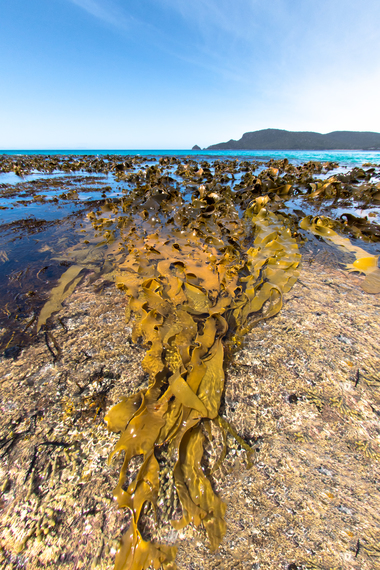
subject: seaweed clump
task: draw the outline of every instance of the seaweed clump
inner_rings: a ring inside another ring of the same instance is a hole
[[[215,493],[201,466],[206,423],[212,422],[223,432],[227,424],[218,415],[224,384],[223,366],[226,346],[232,350],[241,344],[242,336],[259,320],[273,316],[281,309],[283,293],[288,291],[297,280],[300,257],[296,241],[284,224],[284,219],[266,210],[267,196],[253,200],[242,221],[238,216],[228,191],[221,195],[211,187],[201,186],[199,198],[193,197],[190,204],[180,205],[174,213],[168,206],[169,196],[161,195],[159,200],[145,196],[155,210],[156,224],[144,213],[136,224],[136,218],[117,216],[116,222],[120,231],[120,246],[126,248],[127,254],[117,268],[116,283],[128,296],[127,319],[134,313],[133,341],[142,340],[148,350],[141,366],[149,375],[149,387],[115,405],[105,417],[109,429],[122,434],[111,455],[124,453],[124,460],[115,494],[119,507],[131,510],[131,522],[116,555],[115,570],[142,570],[151,565],[168,569],[175,567],[176,547],[145,540],[140,518],[147,507],[159,512],[160,487],[164,477],[170,477],[173,483],[175,509],[171,512],[171,524],[177,531],[191,523],[204,526],[212,549],[217,549],[225,533],[225,505]],[[141,465],[134,479],[128,484],[126,477],[130,460],[140,456]],[[108,239],[115,239],[109,217],[106,222]],[[99,229],[102,224],[93,218],[93,224]],[[168,458],[168,465],[162,465],[162,457]]]

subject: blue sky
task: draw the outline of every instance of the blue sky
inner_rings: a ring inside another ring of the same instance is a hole
[[[240,136],[245,132],[269,127],[324,132],[336,130],[380,130],[380,0],[47,0],[0,0],[0,149],[100,148],[105,149],[182,149],[198,144],[202,147]]]

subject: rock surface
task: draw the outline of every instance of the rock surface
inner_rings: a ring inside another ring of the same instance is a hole
[[[323,250],[314,257],[304,251],[300,280],[286,296],[283,310],[276,317],[257,326],[246,338],[243,349],[235,354],[226,371],[225,401],[220,413],[256,451],[254,464],[248,471],[245,451],[229,436],[226,460],[211,478],[215,489],[227,504],[227,535],[217,552],[209,552],[203,531],[192,527],[176,534],[169,525],[152,530],[164,541],[179,543],[178,568],[183,570],[226,569],[334,568],[360,570],[374,569],[380,553],[379,481],[380,387],[379,366],[380,308],[379,297],[367,294],[359,288],[360,279],[338,269],[334,260]],[[86,280],[67,300],[50,331],[62,355],[54,359],[43,333],[15,359],[0,359],[2,399],[0,424],[2,447],[1,491],[1,565],[8,570],[24,566],[30,570],[47,567],[111,570],[118,543],[128,524],[128,516],[117,509],[111,495],[118,478],[120,457],[107,466],[107,457],[118,437],[107,432],[103,420],[106,410],[126,395],[132,394],[148,381],[140,366],[145,349],[131,343],[130,330],[124,323],[125,296],[109,282],[91,284]],[[211,462],[218,454],[217,441],[206,449]]]

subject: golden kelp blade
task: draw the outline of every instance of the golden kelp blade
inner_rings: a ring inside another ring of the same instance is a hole
[[[264,318],[268,318],[278,313],[282,306],[282,293],[289,291],[296,281],[299,275],[297,268],[301,258],[296,241],[291,235],[290,230],[284,227],[283,220],[265,208],[269,197],[258,197],[247,210],[246,215],[252,222],[255,229],[255,236],[254,247],[249,249],[247,253],[247,265],[251,274],[239,280],[246,282],[246,287],[241,298],[236,302],[237,306],[234,311],[235,318],[239,324],[240,331],[244,334],[247,330],[245,324],[249,316],[261,310],[266,302],[269,301],[269,308],[254,319],[254,323]]]
[[[126,429],[127,425],[137,411],[141,404],[141,400],[140,393],[137,394],[128,398],[124,398],[121,402],[111,408],[111,409],[105,417],[104,420],[106,423],[109,430],[117,433]]]
[[[120,548],[117,553],[115,563],[115,570],[146,570],[151,564],[157,570],[162,566],[166,570],[176,570],[175,560],[176,552],[176,548],[163,545],[155,545],[150,542],[144,541],[141,536],[134,521],[122,539]]]
[[[54,313],[60,310],[65,299],[70,296],[83,277],[82,271],[86,269],[91,270],[96,276],[101,274],[109,279],[113,279],[113,269],[112,264],[109,259],[116,263],[121,258],[119,244],[114,243],[110,244],[104,243],[99,243],[99,239],[94,239],[88,247],[84,248],[76,246],[66,251],[64,256],[55,257],[54,259],[75,262],[61,276],[56,287],[53,288],[48,299],[42,308],[39,317],[37,325],[37,332],[40,330],[41,326],[45,325],[47,320]]]
[[[201,462],[203,454],[203,445],[204,437],[199,426],[186,433],[182,441],[180,451],[180,460],[179,465],[182,472],[182,480],[186,487],[190,498],[193,504],[200,508],[205,514],[203,521],[210,543],[211,549],[216,550],[226,531],[226,527],[224,517],[226,506],[215,494],[212,489],[211,484],[204,474],[201,466]]]
[[[375,294],[380,293],[380,270],[378,267],[378,262],[379,256],[370,256],[368,257],[360,257],[351,264],[346,264],[346,269],[349,271],[358,271],[364,273],[366,276],[365,280],[361,283],[361,286],[366,293]]]
[[[78,265],[73,265],[63,273],[56,287],[52,289],[48,300],[43,307],[40,313],[37,325],[37,332],[41,327],[42,325],[46,324],[47,319],[55,312],[59,311],[62,307],[62,302],[72,293],[82,277],[78,277],[79,273],[83,270],[83,267]]]
[[[142,228],[137,236],[133,227],[124,236],[130,254],[118,268],[116,278],[117,286],[125,291],[128,298],[128,311],[135,314],[132,337],[136,342],[140,337],[148,349],[142,365],[149,376],[149,389],[122,401],[111,409],[106,417],[109,429],[122,433],[111,455],[124,452],[124,462],[114,494],[120,507],[128,508],[132,516],[131,525],[123,539],[116,561],[116,570],[142,570],[151,564],[156,568],[173,564],[174,550],[145,541],[138,526],[143,505],[150,504],[156,514],[160,512],[158,501],[162,468],[156,457],[163,449],[170,461],[164,472],[169,470],[174,484],[173,492],[182,509],[172,512],[171,521],[174,529],[180,529],[191,523],[205,526],[212,550],[217,548],[225,533],[225,506],[215,494],[201,467],[204,437],[200,425],[205,420],[217,420],[224,384],[224,341],[231,322],[235,333],[233,342],[246,333],[252,322],[275,315],[282,307],[282,296],[298,278],[297,268],[300,258],[296,242],[283,224],[283,220],[266,210],[267,197],[260,197],[250,206],[245,224],[252,227],[255,238],[253,248],[245,253],[242,244],[245,234],[227,194],[225,199],[203,187],[200,199],[194,199],[183,211],[184,219],[188,220],[186,230],[171,227],[169,222],[153,233],[143,230],[146,216],[141,217]],[[133,481],[125,488],[129,462],[136,456],[142,457],[142,464]],[[202,209],[209,208],[209,202],[213,203],[211,217],[203,218]]]
[[[332,221],[325,217],[315,217],[307,216],[300,223],[300,227],[313,233],[325,239],[330,241],[344,250],[354,253],[356,258],[353,264],[347,264],[345,268],[349,271],[357,271],[365,274],[366,277],[360,286],[368,293],[375,294],[380,293],[380,270],[378,266],[378,262],[379,256],[369,255],[366,251],[359,247],[352,244],[348,238],[344,238],[335,232],[329,225]]]

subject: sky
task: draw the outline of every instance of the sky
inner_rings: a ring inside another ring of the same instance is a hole
[[[196,144],[202,147],[231,139],[239,139],[244,132],[268,128],[330,132],[336,130],[380,131],[380,0],[0,0],[0,149],[187,149]]]

